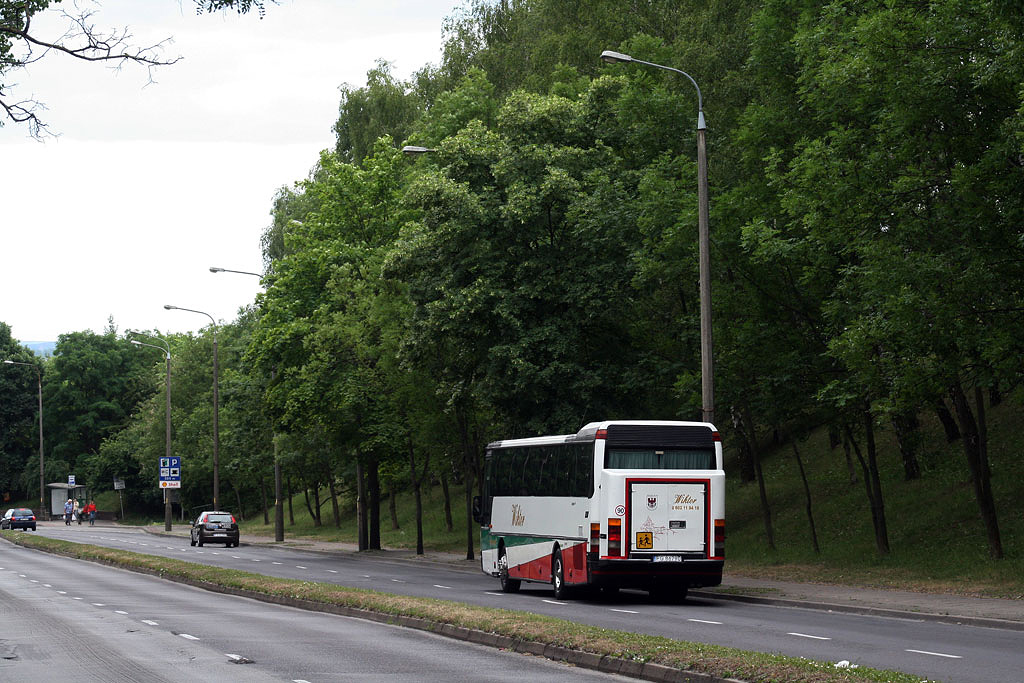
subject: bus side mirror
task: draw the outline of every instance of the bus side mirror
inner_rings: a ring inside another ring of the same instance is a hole
[[[477,495],[473,497],[472,502],[472,512],[473,520],[478,523],[482,523],[481,497]]]

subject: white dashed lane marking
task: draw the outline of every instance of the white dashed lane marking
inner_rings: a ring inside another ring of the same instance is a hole
[[[622,613],[633,614],[638,614],[638,612],[637,611],[629,610],[622,609],[610,608],[610,612],[611,611]]]
[[[906,652],[908,652],[933,656],[948,658],[952,658],[959,659],[963,658],[962,656],[950,654],[935,652],[925,651],[913,649],[907,649]]]
[[[691,618],[686,621],[697,623],[709,624],[714,625],[722,625],[723,622],[706,620],[696,619]]]
[[[200,640],[199,638],[191,635],[190,634],[180,633],[179,636],[189,640],[196,641]]]
[[[819,636],[800,633],[795,632],[791,632],[786,635],[806,638],[810,639],[821,640],[830,640],[833,638],[827,637]]]
[[[142,622],[148,625],[153,626],[159,626],[158,622],[151,620],[147,620],[143,619]]]

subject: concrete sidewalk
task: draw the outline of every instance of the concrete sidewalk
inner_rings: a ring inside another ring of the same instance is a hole
[[[691,597],[706,597],[789,607],[886,616],[1018,630],[1024,630],[1024,600],[967,597],[953,594],[915,592],[839,585],[762,579],[727,573],[720,587],[690,590]],[[383,559],[406,562],[440,564],[466,572],[480,572],[479,560],[466,560],[463,554],[430,551],[418,557],[412,549],[386,549],[364,553]],[[269,545],[323,553],[352,554],[358,552],[356,544],[291,538],[277,544],[272,537],[243,534],[242,545]],[[169,533],[162,526],[142,527],[146,532],[157,535],[189,536],[189,526],[176,525]]]

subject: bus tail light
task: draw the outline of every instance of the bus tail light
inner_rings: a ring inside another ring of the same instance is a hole
[[[591,523],[590,528],[590,542],[589,553],[599,553],[600,547],[600,523]]]
[[[724,558],[725,528],[725,519],[714,519],[714,556],[718,558]]]
[[[617,518],[608,518],[608,556],[622,556],[621,525],[621,519]]]
[[[607,437],[607,429],[599,429],[596,431],[595,438],[597,440],[605,440]]]

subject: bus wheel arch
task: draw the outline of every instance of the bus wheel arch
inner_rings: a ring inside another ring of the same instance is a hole
[[[504,541],[500,541],[498,549],[498,563],[499,579],[502,592],[509,593],[514,593],[518,592],[521,586],[521,580],[510,578],[509,573],[507,556]]]

